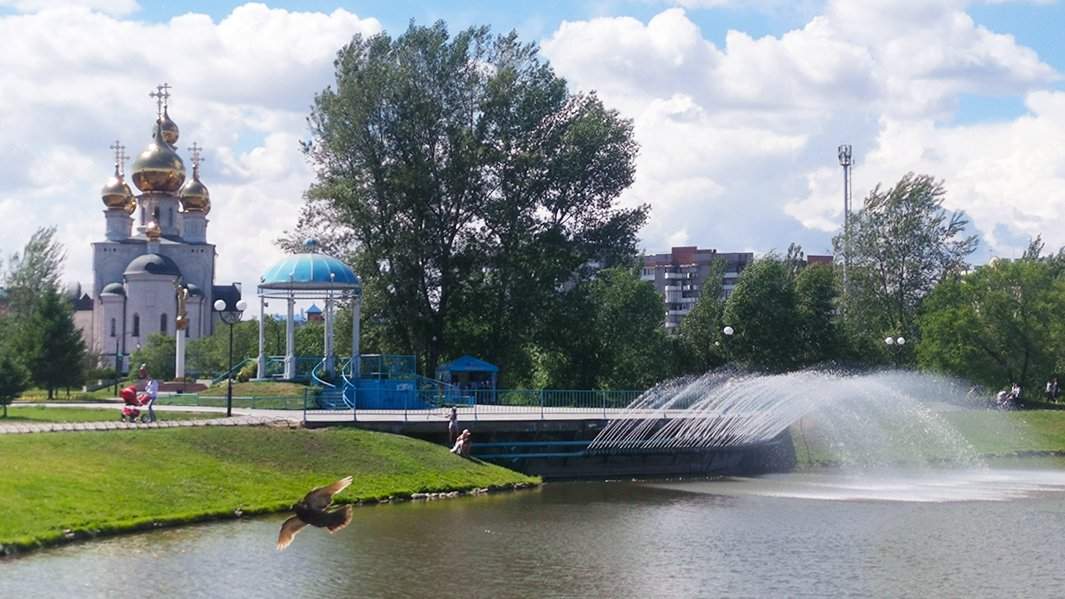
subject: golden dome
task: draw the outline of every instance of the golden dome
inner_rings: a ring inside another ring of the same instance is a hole
[[[205,214],[210,211],[210,196],[207,187],[199,180],[198,171],[198,165],[193,170],[193,178],[185,183],[181,189],[179,195],[182,207],[185,212],[201,212]]]
[[[158,191],[165,192],[173,192],[178,190],[185,181],[185,169],[182,160],[164,139],[161,126],[158,121],[153,141],[134,162],[132,169],[132,181],[141,192],[149,192]]]
[[[147,238],[151,241],[156,241],[160,238],[161,234],[161,228],[155,220],[151,220],[145,228],[145,234]]]
[[[163,139],[171,146],[174,147],[179,137],[180,132],[178,127],[175,122],[171,120],[165,107],[162,116],[159,121],[161,125]]]
[[[102,200],[107,209],[117,209],[128,210],[131,202],[135,203],[132,192],[128,185],[124,181],[122,176],[116,174],[110,178],[101,190],[101,194]]]

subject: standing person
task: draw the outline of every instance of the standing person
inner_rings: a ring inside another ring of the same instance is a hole
[[[448,431],[449,437],[448,445],[453,445],[458,437],[457,407],[452,406],[449,418]]]
[[[139,377],[145,380],[144,392],[148,397],[148,406],[149,421],[156,422],[156,416],[154,412],[154,404],[158,394],[159,382],[150,375],[146,364],[142,364],[139,370]]]
[[[1052,378],[1047,381],[1045,388],[1045,398],[1047,402],[1053,402],[1055,398],[1054,388],[1055,386],[1055,380]]]

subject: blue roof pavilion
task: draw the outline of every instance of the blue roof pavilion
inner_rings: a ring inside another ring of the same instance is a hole
[[[322,300],[325,307],[320,309],[315,305],[306,311],[309,318],[320,315],[325,322],[325,330],[323,366],[326,372],[333,373],[335,365],[334,334],[333,326],[335,306],[337,302],[351,301],[353,315],[352,330],[352,362],[354,370],[358,368],[359,344],[359,324],[361,308],[361,281],[350,267],[336,258],[320,253],[316,240],[307,240],[304,244],[306,252],[285,257],[269,268],[260,279],[258,294],[263,305],[260,314],[265,313],[265,299],[281,299],[287,301],[286,328],[286,348],[284,378],[291,379],[295,378],[296,363],[294,335],[295,307],[296,300]],[[264,319],[260,317],[259,356],[259,373],[266,373],[266,361],[264,335]]]

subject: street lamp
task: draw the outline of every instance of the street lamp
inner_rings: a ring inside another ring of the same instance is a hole
[[[232,415],[232,392],[233,348],[233,325],[241,320],[242,313],[246,308],[246,302],[243,300],[238,300],[235,305],[227,308],[226,300],[218,299],[213,304],[214,310],[218,313],[220,318],[225,324],[229,325],[229,367],[227,379],[227,394],[226,405],[227,409],[226,413],[227,417]]]
[[[726,337],[731,337],[734,333],[735,332],[733,327],[729,326],[725,326],[722,331],[724,335],[728,336]]]
[[[906,341],[904,337],[900,336],[896,338],[889,336],[887,336],[884,341],[887,346],[893,350],[894,359],[896,368],[899,368],[899,354]]]

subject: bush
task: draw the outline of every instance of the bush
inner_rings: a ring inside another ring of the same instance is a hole
[[[256,377],[258,364],[255,362],[250,362],[238,371],[235,379],[239,382],[246,382]]]

